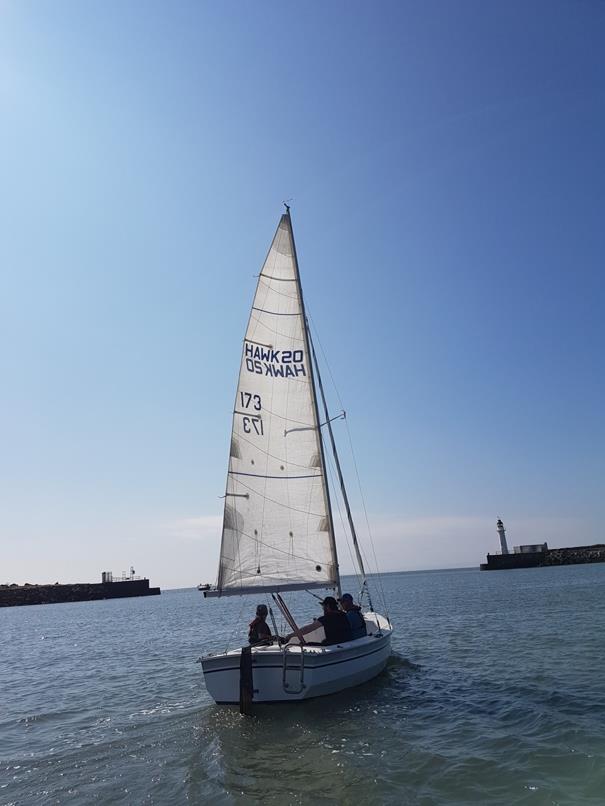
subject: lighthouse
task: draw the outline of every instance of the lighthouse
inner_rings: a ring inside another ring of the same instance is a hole
[[[501,547],[502,554],[505,555],[509,554],[508,546],[507,545],[505,529],[502,520],[498,518],[497,523],[497,530],[499,535]]]

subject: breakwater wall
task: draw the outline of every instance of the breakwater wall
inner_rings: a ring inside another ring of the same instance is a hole
[[[594,544],[596,545],[547,549],[543,551],[487,555],[487,562],[480,565],[480,570],[507,570],[521,568],[541,567],[601,562],[605,562],[605,544]]]
[[[160,588],[150,588],[148,579],[139,579],[102,583],[87,583],[40,585],[0,585],[0,607],[59,603],[157,595],[161,593]]]

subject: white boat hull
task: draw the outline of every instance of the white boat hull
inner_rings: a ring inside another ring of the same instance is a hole
[[[298,701],[331,694],[362,684],[375,677],[384,669],[391,651],[391,640],[392,628],[386,619],[374,613],[366,613],[365,617],[368,630],[367,637],[332,646],[318,646],[300,645],[291,643],[281,648],[276,645],[253,647],[251,651],[252,660],[253,702],[271,702]],[[238,703],[240,698],[240,666],[241,648],[226,653],[206,656],[201,659],[207,690],[217,703]]]

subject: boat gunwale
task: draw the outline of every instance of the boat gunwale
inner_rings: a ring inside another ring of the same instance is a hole
[[[304,652],[305,662],[305,668],[316,669],[345,662],[359,660],[382,650],[389,644],[392,633],[390,629],[383,631],[381,635],[375,635],[353,640],[344,644],[308,647]],[[221,671],[238,671],[241,654],[241,649],[222,654],[202,657],[202,667],[204,675]],[[284,649],[276,646],[262,647],[262,652],[253,652],[253,664],[256,669],[283,668]],[[214,662],[223,663],[227,660],[232,660],[234,664],[226,666],[222,665],[217,668],[206,668],[209,663],[211,667]],[[280,658],[280,664],[270,663],[276,658]],[[377,646],[373,641],[367,638],[377,640],[381,643]],[[291,656],[298,657],[300,653],[292,653]],[[291,666],[287,664],[287,668],[299,668]],[[299,644],[292,647],[299,648]],[[370,649],[370,651],[359,651]]]

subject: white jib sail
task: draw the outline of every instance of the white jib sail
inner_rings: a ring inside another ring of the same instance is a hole
[[[260,275],[245,337],[234,411],[217,592],[222,595],[312,587],[330,587],[338,585],[338,571],[314,395],[291,226],[289,215],[283,215]]]

